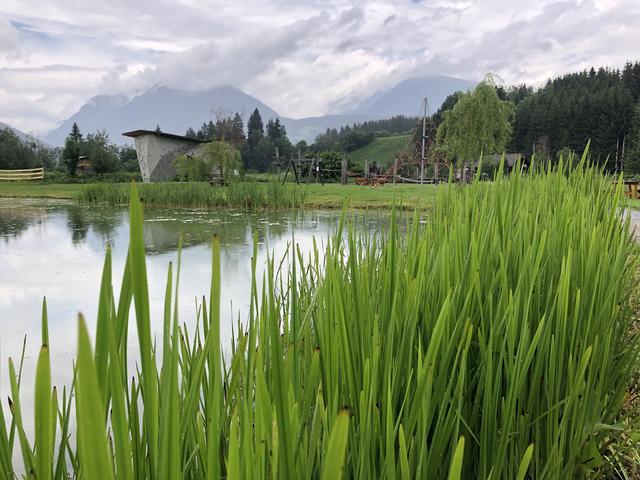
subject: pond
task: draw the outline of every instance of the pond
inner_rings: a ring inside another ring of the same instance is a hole
[[[77,316],[80,311],[87,320],[90,332],[94,331],[101,274],[107,245],[112,247],[114,290],[118,294],[128,247],[129,233],[128,211],[124,209],[81,207],[72,203],[31,199],[0,199],[0,398],[6,399],[8,392],[8,357],[19,360],[26,335],[25,359],[21,395],[25,411],[31,410],[36,362],[40,346],[42,298],[46,297],[48,305],[53,385],[70,384],[77,342]],[[340,220],[341,211],[311,211],[248,213],[175,209],[153,209],[145,212],[144,230],[152,321],[152,327],[159,338],[161,333],[163,300],[169,262],[177,262],[178,237],[183,234],[182,267],[179,290],[179,319],[188,324],[195,323],[197,305],[209,291],[211,271],[211,237],[217,233],[221,240],[222,314],[221,334],[223,345],[230,345],[233,324],[248,311],[254,235],[258,243],[258,268],[263,269],[268,253],[282,258],[294,237],[303,252],[311,252],[314,236],[321,248]],[[384,212],[352,215],[359,230],[377,230],[388,218]],[[130,321],[129,350],[137,352],[135,322]]]

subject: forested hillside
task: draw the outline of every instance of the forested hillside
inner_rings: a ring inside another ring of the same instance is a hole
[[[528,156],[535,152],[539,157],[543,155],[557,159],[560,153],[567,151],[582,152],[589,140],[592,159],[601,164],[605,164],[610,171],[623,171],[634,174],[640,173],[640,62],[628,63],[621,70],[601,67],[564,75],[548,81],[545,85],[537,89],[525,84],[507,87],[493,84],[500,100],[510,103],[508,125],[510,133],[506,151],[521,153]],[[434,123],[439,127],[448,112],[452,112],[460,100],[468,93],[455,92],[444,101],[441,107],[433,116]]]
[[[395,136],[379,137],[374,139],[371,143],[350,153],[348,157],[353,164],[362,167],[365,160],[369,160],[369,164],[372,168],[374,164],[382,168],[388,168],[392,162],[396,153],[402,150],[409,140],[409,135],[397,135]]]
[[[615,160],[616,148],[621,153],[623,140],[628,153],[632,139],[628,138],[640,94],[640,63],[628,63],[622,71],[602,68],[565,75],[549,82],[542,88],[520,99],[512,99],[507,91],[507,99],[512,100],[516,103],[516,113],[510,147],[514,151],[531,152],[535,143],[553,153],[567,147],[573,150],[582,150],[586,140],[591,139],[591,153],[602,158],[608,156]]]

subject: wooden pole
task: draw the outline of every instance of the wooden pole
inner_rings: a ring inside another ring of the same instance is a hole
[[[368,159],[365,158],[364,163],[364,174],[366,179],[370,178],[369,177],[369,168]]]
[[[314,156],[311,160],[308,175],[307,180],[307,184],[310,183],[310,180],[313,173],[315,160],[315,158]]]
[[[291,155],[291,160],[295,177],[296,179],[296,184],[300,184],[298,172],[297,170],[296,161],[295,162],[293,158]]]
[[[425,97],[423,106],[424,108],[423,114],[422,131],[421,154],[421,159],[420,180],[420,184],[424,184],[424,176],[425,158],[426,136],[426,126],[427,104],[427,98]]]
[[[396,183],[397,171],[397,159],[394,160],[393,169],[393,181],[394,185]]]
[[[341,164],[341,181],[342,185],[346,185],[347,183],[347,163],[346,154],[343,154],[343,156]]]

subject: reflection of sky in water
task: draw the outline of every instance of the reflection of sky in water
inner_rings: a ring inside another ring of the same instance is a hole
[[[31,423],[33,380],[40,343],[41,299],[47,297],[54,386],[70,382],[72,361],[76,350],[77,312],[83,312],[92,333],[95,326],[100,279],[107,244],[112,244],[114,290],[118,296],[128,243],[128,214],[124,209],[88,209],[61,202],[7,199],[0,200],[0,398],[6,399],[9,388],[7,359],[20,357],[23,338],[27,334],[27,342],[21,398],[27,423]],[[168,264],[177,260],[177,244],[179,233],[184,234],[179,297],[179,318],[190,325],[194,325],[196,305],[209,291],[211,267],[210,239],[214,233],[220,235],[222,247],[222,341],[229,346],[232,322],[246,314],[249,300],[251,259],[254,233],[258,240],[258,282],[269,251],[281,258],[294,235],[303,253],[311,251],[314,235],[321,248],[339,220],[340,212],[301,212],[244,214],[195,210],[156,210],[146,212],[145,235],[152,327],[159,336],[162,325],[162,311]],[[375,229],[384,219],[384,214],[372,213],[358,219],[364,230]],[[130,326],[129,347],[132,352],[138,351],[133,317]]]

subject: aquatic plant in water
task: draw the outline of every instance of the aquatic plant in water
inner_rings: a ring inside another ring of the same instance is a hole
[[[0,470],[12,479],[18,469],[11,461],[18,448],[26,471],[35,478],[327,478],[459,478],[552,479],[588,476],[621,463],[623,438],[636,421],[624,413],[623,402],[638,356],[638,339],[630,333],[631,316],[628,310],[635,261],[628,223],[621,218],[622,192],[594,168],[567,169],[561,165],[528,175],[499,176],[495,182],[443,188],[427,225],[416,220],[407,232],[394,224],[384,235],[363,236],[341,224],[324,253],[316,249],[307,260],[295,246],[289,252],[292,269],[281,274],[277,260],[269,257],[264,277],[256,277],[257,249],[251,261],[253,275],[248,319],[237,326],[237,336],[226,355],[220,341],[220,243],[212,239],[212,278],[208,299],[203,299],[195,331],[179,324],[176,305],[179,270],[168,269],[162,334],[157,346],[152,337],[143,238],[143,216],[136,186],[132,187],[130,247],[119,294],[113,291],[110,252],[105,259],[94,343],[88,336],[85,319],[79,318],[77,364],[73,385],[60,391],[51,385],[46,305],[42,317],[42,347],[36,373],[35,439],[27,438],[21,418],[29,411],[20,404],[20,383],[14,363],[10,361],[11,400],[0,411]],[[133,307],[138,335],[139,368],[129,372],[126,346],[129,311]]]
[[[206,183],[187,182],[183,183],[170,182],[142,184],[138,186],[139,195],[144,205],[152,207],[197,207],[230,208],[247,210],[278,209],[299,208],[304,202],[306,191],[302,187],[295,185],[283,185],[278,182],[268,182],[262,183],[237,181],[223,187],[213,187]],[[83,186],[77,197],[78,203],[85,205],[110,206],[129,205],[131,188],[128,184],[93,183]]]

